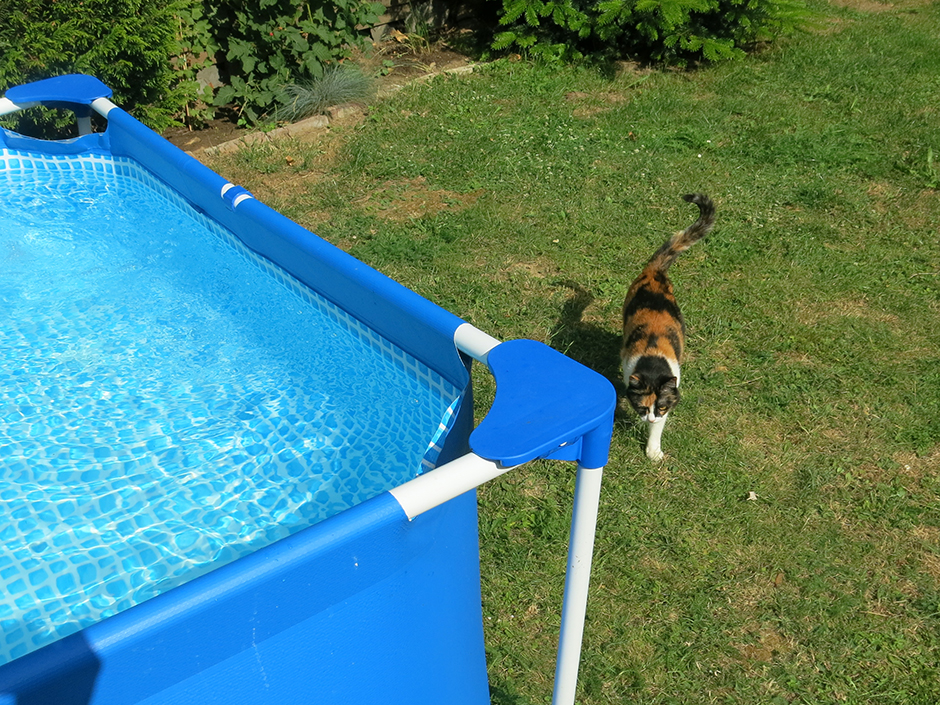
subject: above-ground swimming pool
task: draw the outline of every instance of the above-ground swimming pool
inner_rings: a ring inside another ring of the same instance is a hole
[[[601,474],[609,445],[615,397],[608,381],[537,342],[495,340],[327,244],[177,150],[110,102],[108,88],[89,76],[65,76],[12,88],[0,102],[0,115],[37,105],[69,108],[78,118],[80,137],[63,141],[37,140],[3,130],[0,139],[0,705],[34,703],[337,702],[485,703],[489,700],[483,649],[474,486],[520,464],[545,456],[579,463],[554,702],[573,702]],[[494,406],[474,432],[469,367],[473,358],[488,365],[498,382]],[[107,130],[91,132],[91,110],[107,118]]]

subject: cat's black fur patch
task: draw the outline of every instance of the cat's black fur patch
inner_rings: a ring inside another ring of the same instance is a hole
[[[624,346],[631,346],[635,344],[640,340],[646,337],[647,333],[647,327],[644,325],[640,325],[634,329],[625,341]]]
[[[681,313],[676,303],[668,298],[663,294],[659,292],[646,289],[640,289],[623,310],[623,317],[626,319],[633,315],[640,309],[646,309],[655,312],[663,312],[677,319],[681,319]]]
[[[647,382],[649,386],[655,390],[670,379],[674,378],[674,374],[666,359],[657,355],[646,355],[639,358],[632,374]]]

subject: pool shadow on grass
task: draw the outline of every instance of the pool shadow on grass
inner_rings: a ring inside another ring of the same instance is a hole
[[[491,705],[533,705],[532,701],[526,698],[499,686],[495,686],[491,685],[490,689]]]
[[[620,352],[622,336],[619,330],[606,328],[584,320],[584,313],[594,300],[594,295],[579,284],[571,280],[560,280],[553,283],[556,287],[569,289],[571,294],[563,306],[558,320],[550,332],[551,347],[604,376],[613,384],[619,399],[623,398],[625,390],[620,371]],[[623,412],[619,403],[614,417],[618,420],[622,420]]]

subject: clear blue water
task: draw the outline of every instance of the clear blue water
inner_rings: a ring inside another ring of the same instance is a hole
[[[229,236],[186,207],[136,167],[33,160],[6,153],[0,167],[0,664],[120,611],[415,477],[435,432],[456,397],[456,391],[425,368],[234,244]]]

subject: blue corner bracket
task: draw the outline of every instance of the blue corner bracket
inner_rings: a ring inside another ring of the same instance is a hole
[[[514,466],[539,458],[573,460],[588,468],[600,468],[607,464],[617,392],[605,377],[541,343],[525,339],[508,341],[494,347],[488,354],[487,363],[496,381],[497,388],[495,399],[487,415],[471,435],[469,441],[473,452],[486,459],[498,462],[505,466]]]
[[[6,91],[5,97],[16,104],[35,103],[42,103],[47,105],[62,104],[68,104],[89,105],[99,98],[111,98],[112,90],[99,80],[91,76],[82,74],[69,74],[50,78],[23,85],[12,87]]]

